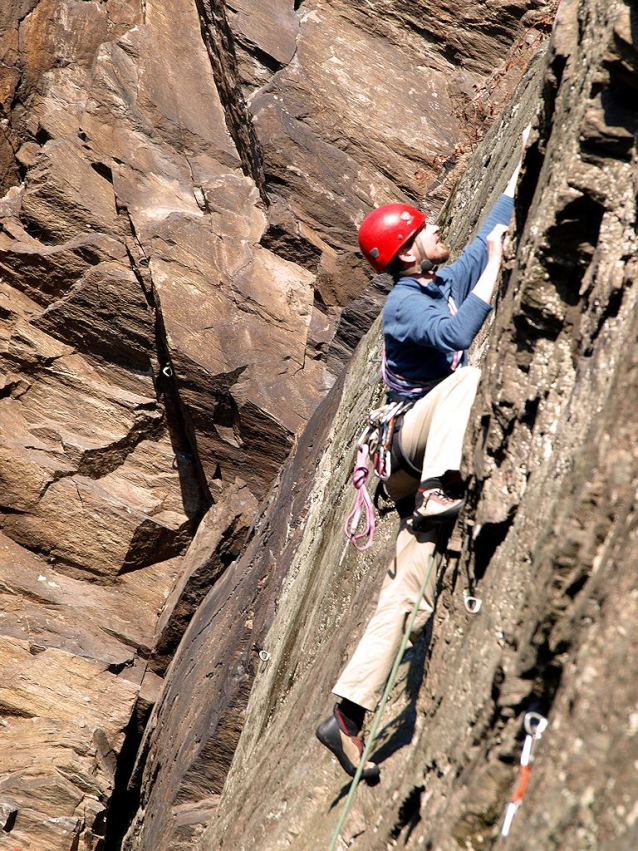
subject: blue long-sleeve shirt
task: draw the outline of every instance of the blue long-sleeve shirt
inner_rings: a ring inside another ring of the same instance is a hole
[[[467,363],[467,349],[483,324],[492,307],[471,292],[485,268],[488,260],[487,236],[498,223],[509,225],[514,199],[502,194],[488,216],[475,239],[466,247],[458,259],[437,271],[433,282],[425,285],[410,277],[399,278],[388,296],[383,311],[383,325],[386,361],[391,370],[409,380],[428,382],[447,377],[452,371],[450,365],[456,351],[463,351],[462,364]],[[451,294],[457,309],[456,315],[451,316],[448,299]]]

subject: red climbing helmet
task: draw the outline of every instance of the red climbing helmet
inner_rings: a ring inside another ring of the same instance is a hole
[[[427,216],[415,208],[401,203],[393,203],[380,206],[368,214],[364,219],[359,229],[359,245],[364,256],[376,272],[383,272],[398,252],[422,227],[426,220]]]

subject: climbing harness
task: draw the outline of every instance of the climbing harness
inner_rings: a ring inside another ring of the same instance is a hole
[[[357,493],[354,507],[346,521],[344,529],[346,536],[358,551],[364,551],[371,546],[376,525],[372,500],[366,486],[370,470],[370,461],[376,476],[383,482],[390,477],[392,470],[391,446],[397,419],[412,407],[412,399],[386,403],[368,414],[366,426],[357,443],[357,454],[352,477],[352,481]],[[363,518],[363,527],[361,531],[357,530]]]
[[[397,418],[407,412],[413,405],[413,400],[402,400],[389,402],[369,413],[366,426],[357,443],[358,448],[367,445],[376,475],[385,482],[391,476],[391,453],[390,449]]]
[[[501,830],[501,836],[508,837],[514,817],[523,800],[529,780],[531,771],[531,764],[533,760],[532,752],[535,742],[540,740],[544,731],[548,725],[548,720],[538,712],[527,712],[524,719],[524,727],[526,734],[521,753],[520,762],[521,767],[519,781],[506,810]]]
[[[351,806],[367,760],[371,752],[382,715],[397,677],[400,664],[407,647],[418,612],[426,590],[435,560],[441,535],[441,529],[439,529],[423,580],[411,614],[406,623],[402,640],[394,660],[382,697],[375,715],[355,774],[353,779],[341,814],[334,831],[328,851],[335,851],[340,833]]]

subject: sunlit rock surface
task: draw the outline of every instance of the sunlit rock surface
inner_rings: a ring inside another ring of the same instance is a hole
[[[441,595],[431,629],[407,655],[383,721],[374,757],[382,762],[381,784],[360,789],[336,847],[361,849],[404,848],[631,849],[637,844],[636,622],[638,595],[634,587],[635,498],[638,476],[636,326],[636,18],[628,3],[575,0],[564,2],[534,97],[530,83],[475,156],[449,206],[451,240],[461,246],[516,158],[517,132],[534,109],[538,112],[519,190],[515,228],[494,328],[483,360],[484,378],[468,442],[469,503],[440,568]],[[347,483],[354,439],[376,392],[365,380],[374,376],[380,341],[374,329],[302,437],[236,570],[234,638],[229,636],[231,598],[210,594],[185,635],[149,733],[141,805],[125,848],[151,850],[173,831],[175,847],[251,849],[327,849],[348,787],[337,764],[313,737],[314,726],[331,708],[330,688],[361,633],[375,599],[395,520],[382,522],[374,548],[362,556],[346,550],[341,530],[352,496]],[[209,736],[198,757],[198,777],[215,794],[217,696],[224,695],[229,720],[241,717],[241,691],[254,678],[242,735],[220,799],[201,797],[200,827],[176,805],[172,814],[160,811],[159,801],[177,791],[181,760]],[[549,717],[549,726],[537,746],[529,789],[506,842],[498,836],[507,804],[517,784],[525,713],[531,709]],[[268,602],[270,627],[249,617],[259,583],[261,599]],[[482,599],[481,611],[472,616],[463,605],[469,589]],[[183,695],[192,689],[202,707],[198,713]],[[231,663],[225,647],[244,647]]]
[[[163,803],[166,824],[147,818],[156,849],[191,840],[214,810],[242,725],[256,643],[265,636],[285,560],[262,604],[264,571],[272,570],[269,551],[254,534],[250,546],[262,549],[247,586],[237,565],[258,507],[304,427],[377,313],[387,282],[370,282],[355,248],[356,225],[374,203],[401,198],[417,203],[425,194],[435,214],[480,136],[510,95],[551,23],[553,4],[529,0],[508,4],[369,3],[277,2],[266,15],[262,4],[141,0],[7,0],[0,12],[0,397],[0,459],[2,732],[7,760],[0,772],[0,846],[12,849],[114,851],[145,795],[144,776],[163,678],[194,611],[224,612],[223,670],[247,669],[214,708],[212,757],[204,746],[207,732],[181,758]],[[613,153],[627,143],[619,129],[607,132],[602,101],[592,106],[584,133],[604,135]],[[298,502],[289,529],[304,520],[302,487],[318,464],[310,451],[303,471],[290,484]],[[189,735],[187,722],[173,740]]]

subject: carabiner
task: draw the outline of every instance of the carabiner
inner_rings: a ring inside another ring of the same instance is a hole
[[[366,442],[371,430],[371,425],[366,425],[356,445],[358,449],[361,449]]]
[[[390,451],[386,449],[383,453],[383,461],[382,468],[378,474],[379,478],[383,481],[387,481],[390,477],[391,473],[391,455]]]
[[[506,838],[509,834],[514,817],[521,802],[516,803],[514,802],[509,802],[507,806],[506,812],[501,831],[501,835]]]
[[[467,611],[471,614],[478,614],[481,608],[482,604],[482,599],[468,594],[466,594],[464,598],[464,604]]]
[[[531,736],[536,740],[540,739],[548,724],[548,719],[543,716],[539,712],[531,711],[524,716],[524,728],[527,734]]]

